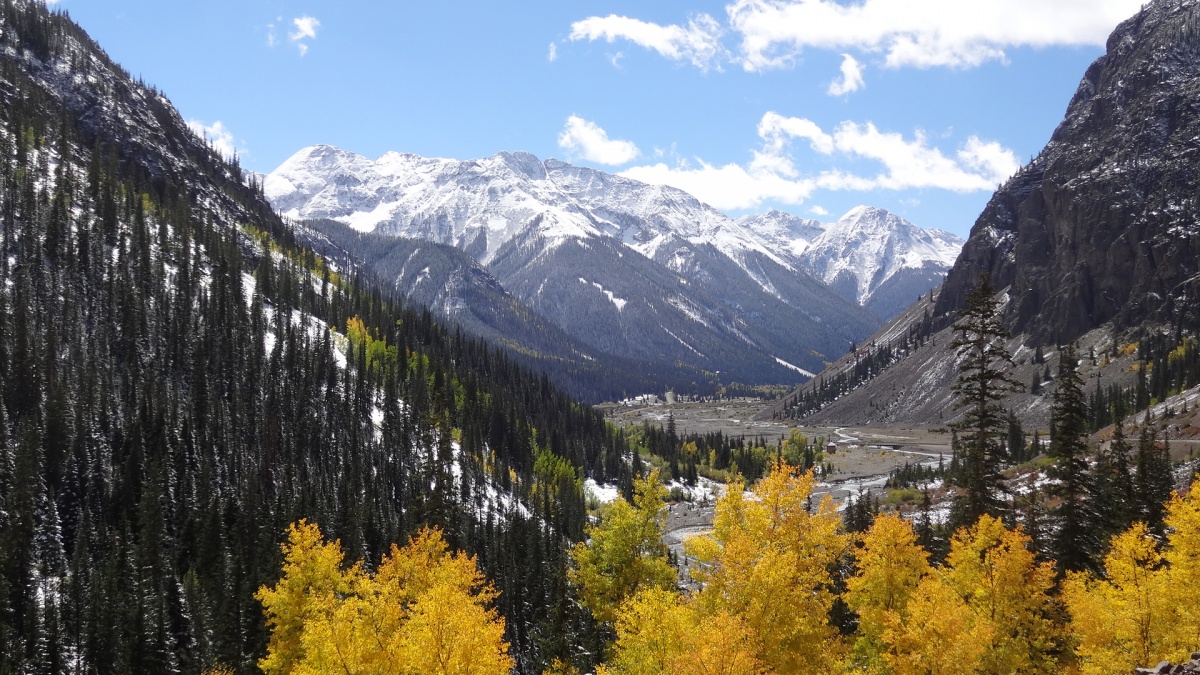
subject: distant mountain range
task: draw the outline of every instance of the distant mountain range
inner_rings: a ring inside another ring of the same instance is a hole
[[[543,356],[583,363],[616,358],[644,363],[684,387],[731,378],[749,384],[795,382],[808,377],[939,282],[955,258],[962,241],[944,232],[923,230],[882,209],[858,207],[830,225],[778,212],[732,219],[683,192],[520,152],[464,161],[389,152],[375,161],[331,146],[313,146],[300,151],[263,179],[267,199],[287,218],[308,222],[411,297],[470,329],[516,348],[544,350]],[[551,326],[570,339],[528,343],[532,333],[514,315]],[[405,244],[403,262],[394,251],[396,237],[426,244]],[[492,291],[464,293],[467,277]],[[493,309],[507,303],[512,311],[501,322]],[[466,258],[440,250],[438,245],[457,248]]]

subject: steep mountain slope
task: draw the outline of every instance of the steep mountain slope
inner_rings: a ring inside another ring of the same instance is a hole
[[[823,401],[812,419],[825,421],[942,423],[954,417],[949,389],[954,380],[954,355],[946,348],[952,337],[950,327],[967,293],[986,272],[996,290],[1004,325],[1014,336],[1008,346],[1016,357],[1016,379],[1029,383],[1027,391],[1010,397],[1006,404],[1029,424],[1046,425],[1049,397],[1036,391],[1056,360],[1056,346],[1076,340],[1080,352],[1097,355],[1083,363],[1093,421],[1143,409],[1192,385],[1200,375],[1193,362],[1200,322],[1200,228],[1197,208],[1200,125],[1200,4],[1194,0],[1157,0],[1117,27],[1109,38],[1107,53],[1089,67],[1046,149],[996,192],[978,219],[965,246],[932,306],[927,300],[872,337],[866,357],[882,347],[892,348],[871,372],[850,377],[856,364],[841,362],[819,376],[816,383],[839,381],[814,398],[814,387],[803,387],[788,398],[789,415],[812,414],[806,399]],[[915,327],[926,337],[914,343],[905,336]],[[1041,352],[1051,364],[1035,363],[1034,354]]]
[[[194,137],[167,100],[128,77],[75,25],[40,2],[0,2],[0,457],[0,672],[194,673],[228,669],[251,673],[264,651],[266,626],[254,590],[279,578],[280,540],[288,523],[307,517],[358,557],[371,561],[424,525],[441,526],[452,545],[470,552],[501,593],[497,601],[521,672],[540,672],[550,656],[566,656],[567,626],[581,623],[566,597],[564,547],[581,537],[586,516],[578,481],[583,473],[619,481],[626,445],[599,415],[483,343],[448,333],[428,313],[407,310],[385,289],[339,275],[332,264],[296,241],[320,238],[282,223],[260,194],[240,183],[240,171]]]
[[[514,298],[484,267],[460,249],[423,240],[358,232],[335,220],[304,221],[297,231],[312,247],[347,268],[365,266],[376,281],[465,331],[505,349],[515,360],[536,371],[547,373],[560,387],[588,402],[617,400],[634,393],[660,390],[663,382],[704,383],[703,373],[675,364],[662,364],[606,352],[573,338],[556,325]],[[320,237],[303,237],[305,231],[317,232]]]
[[[661,368],[684,364],[695,371],[733,371],[745,383],[795,382],[874,328],[878,321],[862,309],[835,296],[754,233],[677,189],[646,184],[552,160],[542,162],[528,153],[502,153],[489,158],[462,162],[390,153],[373,162],[337,148],[318,146],[300,151],[265,179],[265,190],[275,206],[287,217],[336,219],[359,231],[425,240],[457,247],[479,260],[512,296],[583,344],[611,355],[649,361]],[[687,388],[691,382],[669,382]]]
[[[1197,206],[1200,123],[1200,6],[1195,1],[1154,1],[1111,33],[1105,54],[1089,67],[1047,147],[994,195],[977,221],[939,301],[940,310],[956,309],[982,272],[989,273],[996,288],[1011,287],[1012,299],[1005,316],[1009,328],[1037,340],[1063,342],[1111,321],[1121,331],[1147,320],[1195,325],[1200,318],[1200,288],[1197,277],[1200,246]]]

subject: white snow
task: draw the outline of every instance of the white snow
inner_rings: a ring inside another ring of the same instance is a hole
[[[592,281],[590,285],[601,291],[616,307],[618,311],[621,311],[627,303],[627,300],[615,296],[613,292],[604,288],[602,284]],[[580,276],[579,281],[586,285],[590,282]]]
[[[602,504],[606,504],[614,502],[617,498],[619,493],[617,486],[609,484],[598,485],[595,480],[591,478],[587,478],[584,482],[584,489],[586,494],[594,498]]]
[[[343,222],[360,231],[377,231],[462,247],[482,236],[486,242],[479,261],[487,265],[506,242],[532,232],[547,250],[565,241],[610,237],[684,275],[692,260],[679,256],[691,247],[710,246],[733,262],[767,293],[780,299],[780,294],[750,261],[765,258],[789,270],[806,270],[828,283],[846,273],[853,277],[860,304],[879,286],[901,269],[933,265],[943,270],[953,264],[963,241],[939,230],[924,230],[882,209],[859,206],[834,223],[824,224],[777,211],[732,219],[684,192],[550,159],[544,162],[525,152],[503,152],[488,158],[461,161],[390,152],[373,161],[349,151],[320,145],[302,149],[265,177],[264,192],[278,211],[293,219],[328,218]],[[608,299],[621,309],[621,299],[613,295]]]
[[[810,378],[815,377],[815,374],[792,364],[776,356],[775,360],[781,365],[797,372]]]

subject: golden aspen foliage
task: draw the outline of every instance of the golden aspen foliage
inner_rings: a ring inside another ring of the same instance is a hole
[[[581,675],[580,671],[573,664],[556,657],[544,671],[542,675]]]
[[[1140,666],[1152,666],[1163,660],[1182,661],[1200,647],[1200,482],[1193,482],[1187,498],[1175,494],[1166,507],[1166,544],[1161,551],[1144,523],[1136,523],[1127,531],[1113,538],[1110,552],[1105,560],[1105,580],[1095,580],[1084,574],[1069,575],[1062,591],[1072,617],[1072,628],[1078,642],[1077,651],[1085,674],[1128,671]]]
[[[616,617],[617,638],[610,663],[599,671],[608,675],[649,675],[672,674],[705,675],[755,675],[765,672],[755,654],[756,639],[741,619],[726,612],[706,616],[698,605],[683,598],[678,592],[650,586],[622,605]]]
[[[758,657],[764,666],[780,674],[836,672],[845,649],[835,628],[829,624],[829,611],[835,598],[831,590],[830,566],[846,552],[849,538],[840,531],[841,520],[829,496],[809,510],[814,479],[811,472],[803,473],[779,461],[747,498],[739,481],[732,484],[717,503],[712,536],[691,538],[686,548],[700,562],[692,568],[692,576],[704,585],[695,599],[702,611],[714,616],[723,611],[739,618],[759,642]]]
[[[1135,523],[1129,530],[1113,538],[1110,551],[1105,559],[1106,580],[1096,581],[1085,573],[1070,573],[1063,585],[1063,596],[1072,617],[1072,629],[1078,642],[1076,650],[1084,675],[1130,672],[1140,665],[1152,665],[1171,655],[1169,648],[1174,633],[1175,612],[1169,601],[1168,577],[1161,569],[1163,558],[1144,523]]]
[[[1167,528],[1169,545],[1164,554],[1169,570],[1170,602],[1176,612],[1177,646],[1184,651],[1200,651],[1200,479],[1192,483],[1187,498],[1176,494],[1168,504],[1165,522]]]
[[[497,675],[509,672],[514,665],[503,639],[504,621],[489,605],[498,595],[478,571],[474,559],[459,552],[451,554],[439,530],[424,529],[403,548],[394,545],[374,575],[367,573],[360,563],[343,570],[340,544],[325,544],[316,526],[303,522],[290,528],[282,579],[274,588],[262,587],[256,596],[262,601],[272,632],[268,655],[259,665],[265,672],[301,675],[334,672],[377,675]]]
[[[993,637],[993,627],[970,609],[960,595],[944,580],[939,572],[935,571],[924,577],[909,597],[906,615],[894,610],[887,612],[883,640],[890,647],[884,658],[894,675],[955,675],[980,672],[988,645]]]
[[[666,492],[654,471],[644,479],[635,479],[633,504],[620,497],[612,503],[598,525],[590,527],[586,530],[587,541],[576,544],[570,553],[574,565],[567,571],[570,582],[577,587],[582,602],[599,622],[608,623],[615,621],[619,606],[645,587],[672,588],[677,574],[667,561],[667,550],[661,539],[665,518],[662,508]]]
[[[887,672],[883,657],[886,648],[883,637],[889,613],[893,613],[902,619],[906,617],[908,601],[923,577],[929,573],[928,553],[918,542],[910,522],[895,515],[881,513],[863,536],[862,546],[856,553],[857,573],[847,581],[847,589],[843,599],[860,618],[853,650],[852,662],[857,670],[869,672]]]
[[[324,541],[317,525],[303,520],[289,526],[287,542],[281,545],[284,556],[281,579],[273,588],[261,587],[254,596],[263,605],[271,635],[267,656],[258,664],[267,673],[291,674],[304,656],[302,640],[307,624],[326,612],[335,600],[335,594],[345,595],[349,590],[346,575],[342,568],[343,556],[339,540],[329,544]]]
[[[991,674],[1012,673],[1048,673],[1056,670],[1054,654],[1059,648],[1061,631],[1053,622],[1054,610],[1050,593],[1054,583],[1054,572],[1051,563],[1038,563],[1033,552],[1029,549],[1030,539],[1019,529],[1007,529],[999,519],[984,514],[973,526],[960,529],[952,538],[945,579],[975,614],[977,624],[989,624],[994,628],[980,671]]]

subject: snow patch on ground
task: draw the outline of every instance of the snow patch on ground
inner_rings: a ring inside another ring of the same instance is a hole
[[[677,480],[668,481],[665,486],[669,492],[683,493],[685,501],[698,502],[711,502],[723,495],[726,487],[724,484],[699,476],[694,487]]]
[[[774,357],[777,362],[781,365],[797,372],[807,377],[811,378],[815,377],[815,374],[792,364],[778,357]]]
[[[594,498],[602,504],[608,504],[614,502],[617,498],[619,494],[618,488],[614,485],[610,484],[597,484],[595,480],[591,478],[587,478],[584,482],[584,486],[585,494]]]
[[[592,282],[589,284],[599,290],[608,297],[609,301],[615,305],[618,311],[622,311],[628,300],[616,296],[611,290],[606,290],[603,285],[597,282]],[[585,285],[590,282],[580,276],[579,281]],[[539,294],[541,289],[539,287]]]

